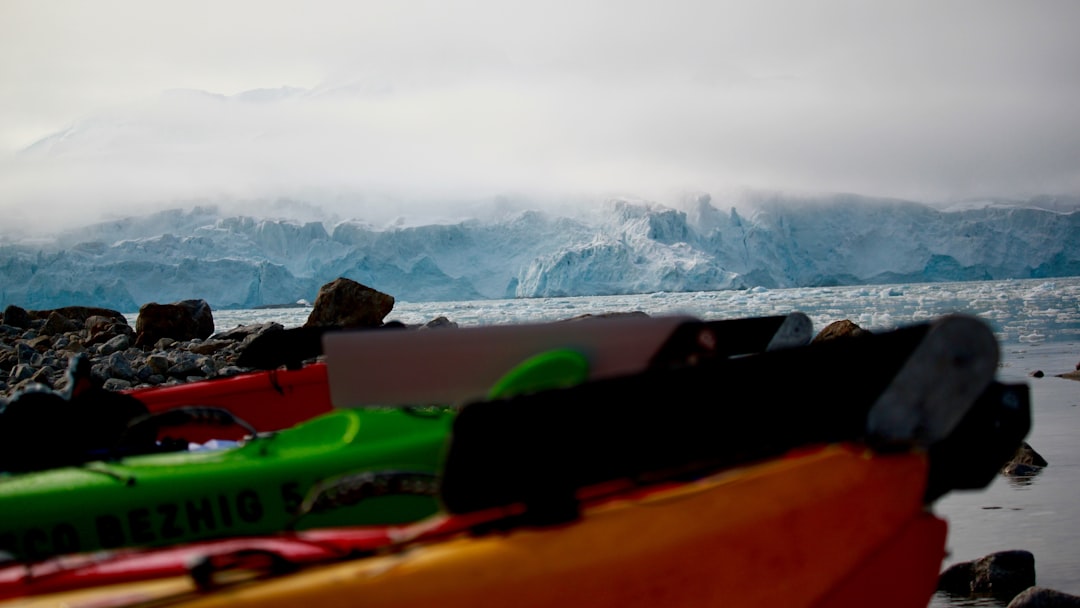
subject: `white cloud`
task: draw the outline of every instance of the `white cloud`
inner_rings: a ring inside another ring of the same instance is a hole
[[[737,186],[847,191],[926,199],[1080,191],[1080,40],[1071,29],[1080,15],[1076,2],[755,2],[461,2],[181,2],[7,0],[0,10],[0,206],[9,218],[97,215],[180,199],[302,196],[356,204],[358,213],[408,209],[407,202],[490,197],[508,191],[597,193],[619,191],[652,197],[689,189],[716,190]],[[259,103],[235,98],[242,91],[288,85],[309,91]],[[15,151],[71,126],[67,140],[24,155]],[[167,93],[171,89],[201,89],[233,98]]]

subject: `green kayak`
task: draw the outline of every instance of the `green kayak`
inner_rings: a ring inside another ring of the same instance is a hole
[[[0,550],[20,560],[127,546],[159,546],[217,537],[271,533],[283,530],[348,525],[407,523],[425,517],[437,511],[434,483],[454,414],[446,409],[386,409],[337,410],[272,435],[256,437],[239,446],[226,449],[164,453],[0,477]]]

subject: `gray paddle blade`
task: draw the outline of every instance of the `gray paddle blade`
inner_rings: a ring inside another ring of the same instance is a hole
[[[965,315],[952,315],[936,320],[928,333],[874,404],[869,413],[867,430],[873,441],[885,444],[917,444],[927,446],[942,440],[951,433],[973,404],[994,379],[999,359],[998,344],[990,328],[979,319]]]
[[[813,336],[813,327],[811,319],[805,314],[800,312],[793,312],[788,314],[765,350],[774,350],[805,345],[810,342]]]

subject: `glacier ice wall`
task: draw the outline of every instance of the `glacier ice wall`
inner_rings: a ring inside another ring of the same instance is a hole
[[[252,307],[314,299],[320,285],[343,275],[407,301],[428,301],[689,291],[1044,277],[1080,275],[1080,212],[1029,204],[989,204],[946,210],[908,201],[868,199],[852,195],[805,198],[781,195],[758,196],[749,207],[724,206],[701,194],[678,209],[641,201],[611,200],[588,217],[562,217],[535,210],[516,211],[491,219],[427,225],[376,227],[358,220],[327,222],[225,216],[212,206],[177,210],[104,223],[67,232],[48,242],[0,244],[0,305],[15,304],[32,310],[84,304],[132,312],[145,303],[204,298],[215,308]]]

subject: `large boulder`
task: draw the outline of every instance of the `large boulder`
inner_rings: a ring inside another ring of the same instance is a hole
[[[862,328],[852,321],[846,319],[833,322],[824,327],[813,340],[813,342],[819,342],[833,339],[851,337],[856,337],[870,333],[869,331]]]
[[[389,314],[396,300],[391,296],[346,278],[339,278],[321,287],[304,327],[330,327],[353,328],[376,327],[381,326],[385,317]]]
[[[162,338],[168,338],[178,341],[187,341],[195,339],[205,339],[214,333],[214,322],[211,308],[204,299],[192,299],[169,304],[147,303],[140,308],[135,328],[136,338],[135,345],[139,347],[151,347]]]
[[[28,329],[33,319],[27,310],[15,305],[8,305],[3,312],[3,323],[7,325],[21,329]]]
[[[1080,597],[1051,589],[1034,586],[1023,591],[1011,600],[1006,608],[1080,608]]]
[[[991,596],[1007,600],[1011,599],[1022,591],[1034,585],[1036,580],[1034,558],[1032,553],[1022,550],[1012,550],[993,553],[973,561],[957,563],[951,566],[942,573],[939,579],[938,590],[961,596]]]

